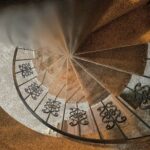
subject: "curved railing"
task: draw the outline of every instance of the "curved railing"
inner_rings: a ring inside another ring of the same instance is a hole
[[[91,143],[101,143],[106,144],[125,143],[125,142],[150,136],[150,128],[149,111],[150,107],[149,103],[150,89],[150,84],[149,69],[145,70],[143,75],[139,75],[129,72],[125,71],[126,74],[130,74],[131,76],[130,80],[127,80],[123,90],[120,95],[111,95],[110,90],[106,90],[107,92],[101,97],[96,101],[92,102],[86,99],[87,95],[82,95],[81,98],[75,98],[73,97],[78,96],[78,92],[82,90],[79,86],[75,87],[72,93],[65,99],[62,93],[61,97],[61,93],[66,90],[69,83],[68,78],[64,78],[66,82],[63,82],[59,87],[56,95],[55,92],[50,93],[48,87],[44,86],[48,83],[44,83],[46,79],[51,77],[47,76],[46,78],[46,72],[44,72],[42,78],[39,79],[35,61],[38,57],[35,57],[36,50],[25,49],[17,47],[14,54],[13,63],[13,76],[16,89],[22,101],[27,108],[38,120],[51,129],[55,131],[57,136],[61,136],[59,134],[73,139]],[[89,74],[92,82],[100,82],[97,77],[87,71],[85,67],[78,62],[77,63],[78,59],[83,59],[85,62],[87,59],[79,57],[75,60],[78,66],[85,73]],[[149,68],[149,51],[149,47],[147,47],[147,57],[143,59],[146,62],[145,67]],[[104,67],[117,71],[123,71],[117,68],[105,65]],[[53,77],[54,83],[50,85],[54,85],[59,78],[59,77],[57,76],[55,80]],[[77,73],[81,73],[75,65],[76,72]],[[61,67],[62,62],[60,62],[60,72],[58,69],[58,74],[61,72]],[[75,64],[73,62],[73,67]],[[80,76],[80,80],[82,79]]]

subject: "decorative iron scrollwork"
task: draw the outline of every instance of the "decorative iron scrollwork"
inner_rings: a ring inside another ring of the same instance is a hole
[[[35,82],[32,83],[32,84],[27,87],[29,88],[25,88],[25,92],[31,95],[31,96],[33,100],[37,100],[37,97],[39,97],[43,91],[43,89]]]
[[[89,120],[88,122],[86,111],[82,110],[81,110],[78,108],[70,108],[71,112],[70,110],[70,117],[69,117],[71,121],[69,124],[72,126],[81,125],[88,125],[89,124]]]
[[[128,119],[124,116],[122,116],[121,111],[117,109],[117,108],[112,102],[108,102],[107,104],[102,106],[97,109],[99,112],[100,110],[100,115],[102,118],[102,122],[107,124],[106,127],[107,130],[109,130],[113,128],[114,128],[114,126],[118,123],[122,123],[126,121]]]
[[[30,63],[26,63],[19,65],[19,68],[21,72],[23,78],[27,77],[33,74],[33,71],[31,67]]]
[[[42,109],[43,113],[47,113],[51,114],[55,117],[58,117],[59,114],[57,113],[61,110],[60,109],[61,102],[55,100],[49,99],[48,100],[44,106],[44,109]]]
[[[144,110],[149,109],[150,109],[150,86],[148,85],[144,85],[143,87],[141,83],[137,83],[134,88],[135,97],[136,101],[139,101],[140,103],[139,108]]]

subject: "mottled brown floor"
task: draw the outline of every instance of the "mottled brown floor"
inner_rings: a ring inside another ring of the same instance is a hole
[[[81,150],[148,150],[148,149],[150,145],[150,139],[145,142],[139,142],[126,145],[96,145],[87,145],[72,141],[65,138],[55,138],[42,135],[31,130],[25,127],[13,119],[1,109],[0,110],[0,150],[44,150],[48,149],[55,150]]]

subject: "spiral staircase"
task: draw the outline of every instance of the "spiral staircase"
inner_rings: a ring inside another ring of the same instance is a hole
[[[91,1],[75,2],[76,1],[67,2],[54,2],[53,7],[56,13],[47,15],[45,18],[47,24],[41,28],[44,30],[38,30],[37,36],[39,37],[41,43],[39,45],[43,48],[26,48],[18,46],[13,50],[13,54],[12,72],[14,83],[17,93],[28,111],[38,120],[43,124],[49,128],[49,135],[59,137],[65,136],[74,140],[90,143],[96,143],[109,144],[124,143],[135,140],[148,138],[150,135],[150,45],[149,41],[141,42],[134,36],[150,28],[150,23],[143,21],[148,20],[150,13],[146,0],[138,1],[134,4],[123,1],[116,3],[108,0],[104,1],[95,0]],[[125,20],[129,21],[126,26],[121,23]],[[122,31],[125,35],[120,38]],[[124,9],[120,7],[123,2]],[[50,21],[47,17],[51,17]],[[45,43],[48,43],[45,48]],[[102,16],[101,14],[107,14]],[[116,34],[118,32],[121,34]]]

